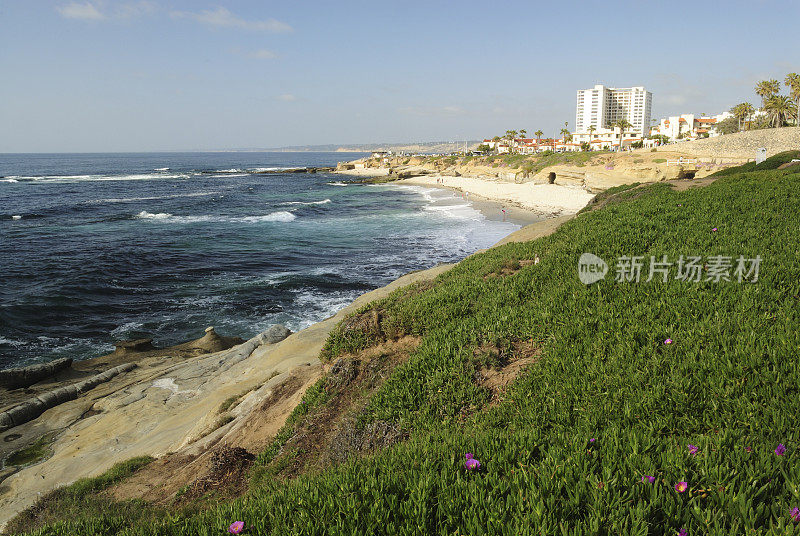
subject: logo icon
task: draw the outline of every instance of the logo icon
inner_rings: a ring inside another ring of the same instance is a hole
[[[578,268],[578,274],[580,281],[586,285],[590,285],[603,279],[608,271],[608,265],[602,258],[590,253],[584,253],[579,257]]]

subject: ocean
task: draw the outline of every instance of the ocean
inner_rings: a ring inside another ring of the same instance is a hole
[[[341,153],[283,153],[229,152],[219,153],[73,154],[0,154],[0,369],[39,363],[62,357],[85,359],[113,351],[113,341],[152,336],[156,345],[172,345],[202,336],[205,327],[215,325],[218,334],[248,338],[278,322],[296,331],[334,314],[360,294],[383,285],[408,272],[458,260],[493,243],[521,226],[520,222],[508,221],[452,191],[412,186],[351,184],[346,177],[330,173],[261,174],[257,172],[291,167],[328,166],[364,155]]]

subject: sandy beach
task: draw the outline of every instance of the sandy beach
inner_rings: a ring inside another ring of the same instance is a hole
[[[480,178],[445,176],[437,176],[431,175],[399,180],[397,183],[433,187],[443,187],[452,189],[493,201],[518,207],[551,217],[576,213],[595,196],[581,188],[550,184],[542,184],[524,183],[520,184],[485,178]]]
[[[359,177],[373,177],[388,176],[390,172],[390,168],[359,168],[355,169],[351,169],[341,170],[336,171],[337,174]]]

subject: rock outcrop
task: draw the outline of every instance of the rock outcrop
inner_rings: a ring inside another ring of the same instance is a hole
[[[10,389],[24,388],[34,384],[42,380],[53,376],[59,372],[70,367],[72,363],[72,358],[56,359],[52,362],[26,367],[0,370],[0,387],[4,387]]]
[[[71,400],[75,400],[79,395],[88,391],[100,384],[108,381],[120,374],[132,370],[136,365],[130,363],[118,366],[79,382],[42,393],[0,414],[0,433],[30,421],[38,417],[47,410]]]

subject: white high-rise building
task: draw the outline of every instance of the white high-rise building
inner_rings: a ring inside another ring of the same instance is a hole
[[[641,86],[626,88],[612,88],[597,84],[593,89],[577,90],[576,131],[574,138],[578,141],[589,141],[597,137],[604,139],[614,132],[614,123],[621,119],[625,119],[633,126],[624,132],[626,138],[641,138],[649,133],[651,116],[652,94]],[[611,137],[611,141],[619,143],[622,136],[618,133]],[[589,137],[589,126],[595,127]]]

